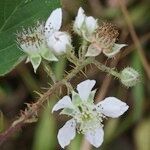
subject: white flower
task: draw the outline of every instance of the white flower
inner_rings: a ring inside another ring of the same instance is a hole
[[[47,46],[47,45],[44,33],[44,28],[43,24],[36,23],[38,24],[33,28],[28,28],[27,30],[23,29],[23,31],[19,33],[17,33],[17,42],[22,51],[24,51],[27,55],[27,62],[31,62],[33,66],[34,70],[35,73],[40,64],[43,58],[49,61],[58,61],[58,60],[53,53],[49,49]]]
[[[61,8],[59,8],[57,9],[51,13],[51,14],[46,22],[45,27],[45,35],[47,42],[48,45],[51,50],[55,53],[59,55],[65,53],[66,53],[67,49],[71,47],[71,39],[70,35],[65,32],[63,32],[59,31],[61,27],[62,23],[62,12]]]
[[[86,80],[77,85],[77,89],[78,93],[77,93],[73,91],[72,94],[72,99],[68,96],[64,97],[55,104],[52,110],[52,112],[62,109],[61,114],[65,114],[70,116],[73,118],[66,122],[66,124],[59,130],[57,138],[58,138],[58,141],[62,148],[63,148],[68,145],[75,136],[76,135],[76,131],[79,133],[83,133],[88,141],[93,145],[93,146],[98,147],[102,144],[104,136],[103,126],[102,122],[105,117],[109,117],[116,118],[123,114],[126,110],[127,111],[128,107],[125,103],[114,97],[108,97],[106,98],[102,101],[95,105],[93,100],[95,95],[96,90],[92,91],[91,91],[95,84],[95,80]]]
[[[78,11],[78,13],[74,23],[74,31],[81,36],[83,36],[83,39],[84,37],[87,41],[91,41],[92,36],[97,28],[98,27],[97,20],[95,19],[91,16],[87,17],[84,12],[84,10],[80,7]]]

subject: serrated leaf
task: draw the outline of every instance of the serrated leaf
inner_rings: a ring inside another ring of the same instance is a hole
[[[16,32],[22,29],[22,27],[27,27],[34,24],[38,21],[45,21],[48,16],[49,16],[50,12],[56,8],[60,7],[60,0],[48,0],[50,1],[42,0],[12,0],[14,1],[6,0],[0,0],[0,76],[4,75],[9,72],[19,63],[25,58],[25,54],[21,51],[20,50],[16,44],[15,40],[16,38]]]

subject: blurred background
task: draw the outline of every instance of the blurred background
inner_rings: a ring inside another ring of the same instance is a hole
[[[98,150],[150,150],[150,82],[149,78],[150,68],[148,69],[143,62],[147,62],[150,63],[150,47],[149,43],[150,39],[150,0],[122,0],[121,3],[116,0],[61,0],[64,18],[63,19],[63,25],[62,30],[66,30],[73,34],[74,47],[78,50],[79,43],[80,41],[77,36],[72,32],[71,27],[72,22],[76,15],[77,11],[80,6],[84,8],[87,15],[91,15],[99,19],[99,24],[104,21],[111,22],[118,26],[120,34],[117,43],[125,43],[129,45],[114,59],[108,59],[102,55],[96,59],[110,67],[116,67],[118,71],[128,66],[132,66],[140,73],[142,78],[140,83],[136,86],[128,89],[122,85],[119,81],[97,70],[97,67],[87,67],[86,74],[88,78],[97,80],[96,88],[99,88],[95,99],[101,100],[106,96],[114,96],[126,102],[130,106],[128,112],[118,119],[109,119],[104,122],[105,138],[104,142]],[[16,119],[21,109],[25,110],[25,103],[30,103],[35,102],[38,97],[34,91],[39,91],[37,92],[46,91],[41,87],[49,87],[50,80],[47,76],[42,67],[39,68],[37,74],[34,74],[31,64],[26,64],[23,62],[17,66],[15,70],[3,77],[0,77],[0,132],[2,132],[9,127],[12,121]],[[56,150],[60,149],[57,139],[57,133],[59,128],[62,127],[65,122],[68,118],[65,116],[59,116],[58,113],[51,114],[51,109],[57,100],[55,98],[51,98],[47,105],[43,107],[40,113],[40,117],[38,121],[34,123],[25,125],[23,128],[14,134],[0,147],[1,150],[14,150],[18,149],[23,150]],[[56,75],[59,79],[63,78],[64,70],[69,71],[71,68],[69,63],[64,58],[60,62],[52,64]],[[89,150],[86,147],[86,143],[83,139],[82,135],[78,135],[65,150],[81,150]],[[74,86],[86,78],[83,74],[80,74],[70,81]],[[134,35],[135,30],[138,37],[138,41]],[[141,45],[143,49],[139,49]],[[90,148],[94,150],[96,148]]]

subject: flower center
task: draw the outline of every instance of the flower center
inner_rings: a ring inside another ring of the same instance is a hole
[[[110,51],[116,41],[117,38],[119,34],[118,30],[116,26],[110,23],[103,23],[103,25],[98,28],[95,35],[94,40],[94,42],[98,44],[100,47],[101,48],[104,50],[108,49],[106,50],[108,51],[109,49]]]
[[[102,121],[103,116],[99,111],[98,113],[96,109],[95,108],[94,103],[93,105],[86,103],[88,104],[83,104],[79,106],[78,107],[80,111],[80,113],[76,114],[75,117],[74,117],[77,122],[77,125],[78,123],[77,129],[79,133],[83,133],[83,134],[90,130],[94,130],[95,129],[103,126],[102,123],[103,119]]]
[[[26,47],[33,46],[37,48],[39,48],[44,42],[44,35],[43,28],[44,30],[43,24],[39,24],[39,23],[33,28],[28,28],[27,30],[23,29],[23,32],[17,33],[17,43],[20,45],[25,45]]]

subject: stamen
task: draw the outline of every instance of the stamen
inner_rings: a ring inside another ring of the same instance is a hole
[[[97,30],[97,35],[99,38],[102,37],[112,40],[115,39],[116,40],[119,34],[118,29],[116,26],[110,23],[108,23],[104,22],[102,26],[100,26]]]
[[[112,48],[116,41],[119,34],[118,29],[116,26],[110,23],[102,23],[104,24],[97,29],[97,30],[93,41],[103,50],[107,51],[111,51]]]
[[[32,47],[34,48],[33,50],[38,50],[41,46],[41,45],[45,44],[44,33],[44,26],[43,22],[41,25],[38,21],[36,25],[36,26],[32,28],[24,29],[23,27],[22,32],[18,33],[17,34],[17,41],[18,45],[23,49],[21,50],[28,51],[32,51]]]

